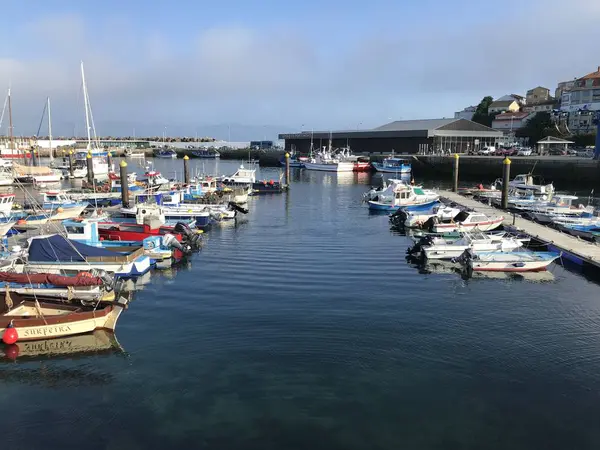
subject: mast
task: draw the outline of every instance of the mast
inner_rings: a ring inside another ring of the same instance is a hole
[[[313,150],[314,140],[313,142],[314,136],[314,129],[312,129],[311,132],[310,150],[310,156],[311,158],[313,154]]]
[[[9,119],[10,141],[10,145],[11,153],[14,153],[14,141],[13,124],[12,117],[11,96],[11,91],[9,87],[8,94],[8,101]]]
[[[52,147],[52,133],[51,116],[50,101],[50,97],[48,97],[47,100],[48,121],[49,144],[50,150],[50,159],[52,160],[54,159]]]
[[[91,140],[90,129],[89,110],[87,90],[85,79],[85,77],[83,61],[81,61],[81,73],[83,88],[84,103],[85,111],[86,126],[87,134],[87,138],[88,142],[87,149],[89,152],[91,149]]]

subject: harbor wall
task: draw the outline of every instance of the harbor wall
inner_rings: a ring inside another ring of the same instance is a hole
[[[560,190],[579,188],[590,189],[600,189],[600,161],[584,158],[569,156],[533,156],[531,157],[510,157],[511,163],[511,179],[516,175],[530,173],[543,177],[546,182],[553,182],[556,188]],[[494,156],[461,156],[459,162],[459,182],[462,186],[467,182],[488,184],[498,178],[502,178],[502,157]],[[413,157],[413,173],[417,176],[435,177],[451,179],[453,172],[454,156],[446,156],[418,155]]]

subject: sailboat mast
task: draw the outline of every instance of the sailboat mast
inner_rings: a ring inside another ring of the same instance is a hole
[[[12,117],[11,96],[11,92],[9,87],[8,94],[8,100],[9,120],[10,141],[11,154],[12,153],[14,152],[14,143],[13,124]]]
[[[47,100],[48,121],[49,144],[50,152],[50,159],[52,160],[54,159],[52,145],[52,133],[51,116],[50,101],[50,97],[48,97]]]
[[[90,129],[89,110],[87,90],[85,79],[83,60],[81,63],[81,72],[83,88],[83,92],[85,112],[86,125],[88,145],[87,146],[87,150],[90,151],[91,149],[91,138]]]

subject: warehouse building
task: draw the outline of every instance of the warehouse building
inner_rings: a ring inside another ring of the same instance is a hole
[[[279,138],[285,140],[285,151],[296,151],[300,153],[310,153],[311,146],[315,150],[328,146],[331,138],[333,148],[350,147],[354,153],[388,153],[393,152],[401,154],[428,154],[437,152],[454,153],[463,153],[494,145],[502,138],[502,132],[469,120],[452,118],[453,119],[435,119],[395,121],[370,130],[334,131],[330,132],[324,131],[315,132],[307,131],[291,134],[280,134]]]

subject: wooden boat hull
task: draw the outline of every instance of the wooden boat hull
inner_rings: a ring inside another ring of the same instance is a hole
[[[0,318],[0,339],[11,322],[18,334],[18,342],[54,338],[59,338],[88,333],[98,330],[114,331],[118,318],[127,304],[127,299],[121,298],[116,302],[101,309],[79,312],[74,312],[58,316],[30,317],[14,316],[10,315],[14,309]],[[41,303],[42,310],[49,309],[46,304]],[[59,308],[56,304],[52,307]]]

